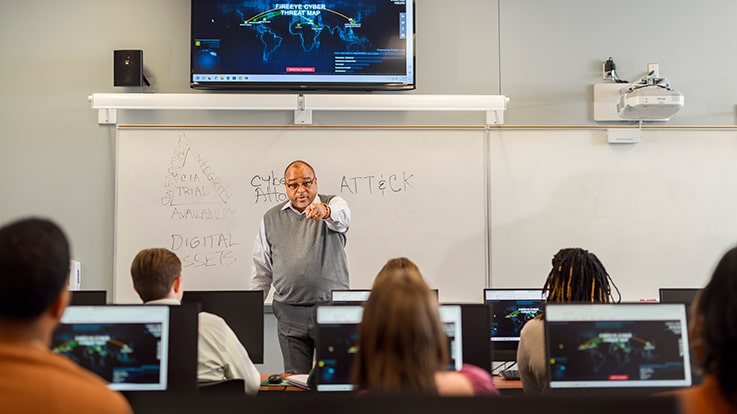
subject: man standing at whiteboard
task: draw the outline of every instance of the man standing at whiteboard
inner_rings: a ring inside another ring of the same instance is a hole
[[[251,282],[251,289],[263,290],[265,299],[272,285],[274,289],[272,308],[278,324],[278,336],[286,373],[307,373],[312,369],[315,344],[315,305],[330,301],[331,289],[349,289],[349,279],[345,252],[346,234],[350,224],[350,210],[345,200],[338,196],[318,194],[318,181],[314,169],[304,161],[298,160],[288,164],[284,174],[285,191],[289,201],[271,208],[264,214],[254,246]]]

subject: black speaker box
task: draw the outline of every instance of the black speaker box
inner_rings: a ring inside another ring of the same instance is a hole
[[[114,87],[125,86],[143,86],[143,50],[114,50]]]

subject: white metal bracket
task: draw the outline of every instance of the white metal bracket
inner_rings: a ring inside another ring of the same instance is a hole
[[[312,124],[312,110],[306,108],[304,95],[297,95],[297,108],[294,112],[294,123],[300,125],[308,125]]]
[[[207,94],[203,93],[185,94],[126,93],[120,94],[106,93],[96,93],[89,96],[92,108],[98,110],[98,124],[118,124],[117,110],[234,110],[238,111],[289,110],[294,112],[294,123],[298,125],[312,125],[312,111],[442,111],[461,111],[468,112],[477,111],[485,113],[485,125],[500,125],[504,123],[504,115],[509,99],[501,95],[428,95],[408,94],[348,95],[238,94]]]
[[[117,109],[113,108],[102,108],[98,110],[98,124],[117,124]]]

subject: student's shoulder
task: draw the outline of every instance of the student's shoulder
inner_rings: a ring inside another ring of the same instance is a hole
[[[473,387],[474,395],[479,395],[494,396],[499,394],[493,382],[493,378],[489,372],[477,366],[469,364],[464,364],[459,372],[459,373],[466,377]]]
[[[201,311],[198,315],[199,323],[201,327],[206,327],[210,326],[219,328],[228,327],[227,322],[223,318],[218,315],[209,312]]]
[[[520,332],[521,335],[529,335],[532,333],[542,333],[544,330],[544,321],[539,318],[535,318],[526,322],[521,331]]]
[[[109,389],[106,382],[102,378],[82,368],[65,357],[53,354],[47,358],[49,373],[46,379],[54,382],[59,394],[70,396],[70,404],[81,404],[90,410],[99,409],[109,413],[127,413],[132,412],[126,399],[118,392]],[[71,401],[74,395],[85,395],[84,399]]]
[[[230,334],[235,335],[232,329],[227,322],[227,321],[218,315],[206,312],[199,312],[199,332],[210,332],[215,333],[219,335]]]
[[[472,384],[466,376],[456,371],[440,371],[435,373],[435,380],[439,396],[474,396],[474,389]]]

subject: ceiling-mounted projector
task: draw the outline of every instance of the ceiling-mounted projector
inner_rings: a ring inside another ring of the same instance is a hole
[[[684,106],[684,96],[679,92],[661,87],[657,86],[645,86],[623,94],[621,95],[617,104],[617,112],[619,117],[623,119],[640,120],[667,120]]]

